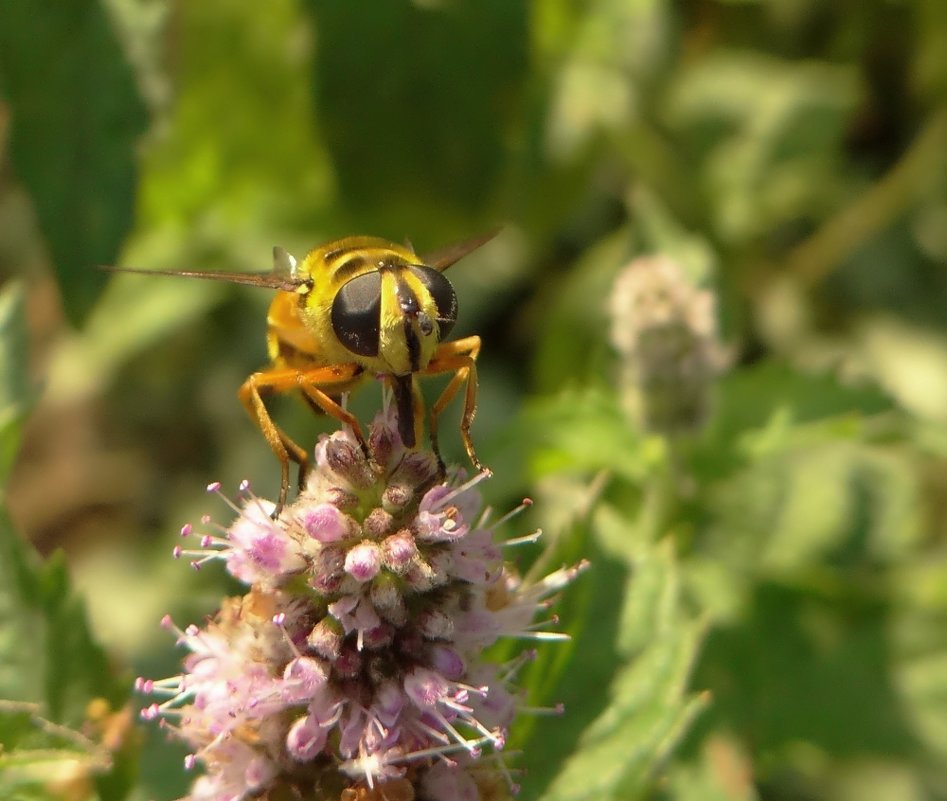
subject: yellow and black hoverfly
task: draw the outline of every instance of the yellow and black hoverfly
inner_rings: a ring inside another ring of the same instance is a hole
[[[356,418],[337,400],[368,377],[380,377],[393,393],[401,439],[408,448],[415,447],[423,426],[424,404],[414,376],[454,373],[431,409],[429,427],[432,448],[440,461],[437,439],[437,417],[463,386],[466,393],[460,428],[468,458],[478,470],[483,469],[469,435],[477,404],[476,360],[482,342],[477,335],[450,342],[444,341],[457,319],[458,304],[455,290],[442,272],[493,237],[495,232],[453,245],[421,258],[410,247],[367,235],[346,238],[317,247],[299,262],[282,248],[274,248],[274,270],[264,273],[246,273],[106,268],[117,271],[201,278],[277,289],[267,315],[267,347],[270,365],[250,375],[237,392],[239,398],[281,464],[281,486],[275,517],[288,497],[290,461],[299,465],[301,485],[308,468],[308,453],[273,422],[263,400],[266,394],[299,391],[313,405],[349,427],[367,454],[365,436]]]

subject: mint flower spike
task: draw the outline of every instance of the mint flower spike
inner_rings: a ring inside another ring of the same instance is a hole
[[[714,294],[692,283],[679,264],[665,254],[637,257],[617,274],[609,300],[612,344],[620,356],[619,386],[625,408],[635,423],[646,432],[668,436],[700,431],[710,414],[713,382],[726,367],[730,358],[718,335]]]
[[[234,801],[283,798],[349,801],[500,801],[518,790],[501,754],[510,724],[518,713],[558,712],[525,708],[515,676],[535,654],[529,649],[503,665],[488,661],[482,651],[503,636],[539,641],[566,639],[548,628],[556,618],[545,619],[553,597],[586,568],[584,563],[561,569],[535,582],[524,581],[502,560],[502,547],[534,541],[539,532],[501,544],[494,530],[527,504],[489,525],[477,489],[487,472],[467,479],[462,470],[450,467],[441,482],[434,454],[404,449],[391,412],[378,416],[368,431],[370,461],[347,430],[321,437],[315,451],[315,464],[304,491],[273,520],[274,505],[241,483],[236,503],[225,498],[216,482],[207,488],[230,505],[237,518],[226,528],[202,519],[203,536],[187,524],[180,533],[192,546],[174,548],[175,557],[189,557],[196,568],[216,560],[250,589],[241,597],[226,599],[215,618],[202,627],[176,628],[167,617],[163,622],[189,651],[181,675],[158,681],[138,679],[137,689],[156,698],[143,712],[192,748],[185,767],[204,767],[184,801]]]

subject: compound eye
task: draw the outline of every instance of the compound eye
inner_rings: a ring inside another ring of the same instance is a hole
[[[334,332],[342,344],[354,354],[369,357],[377,356],[379,351],[379,339],[381,296],[381,273],[374,271],[357,276],[343,285],[332,302],[331,321]]]
[[[439,331],[439,339],[443,340],[447,337],[457,320],[458,306],[456,294],[452,286],[446,277],[436,269],[422,265],[417,265],[410,268],[412,272],[423,284],[434,300],[437,310],[437,320]]]

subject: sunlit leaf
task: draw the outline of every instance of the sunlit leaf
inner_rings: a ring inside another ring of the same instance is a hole
[[[703,626],[687,618],[675,589],[677,566],[668,542],[640,557],[641,570],[655,570],[656,581],[643,582],[639,592],[633,576],[627,606],[634,614],[625,620],[628,640],[640,645],[627,655],[628,663],[617,672],[608,690],[608,705],[583,734],[575,754],[567,760],[543,797],[557,801],[571,801],[575,799],[632,799],[646,797],[651,783],[660,773],[664,761],[706,703],[706,698],[689,694],[687,689],[692,666],[702,637]]]
[[[83,719],[87,704],[92,698],[103,697],[117,708],[128,694],[113,676],[106,655],[92,639],[81,603],[70,588],[64,561],[57,557],[43,564],[16,535],[7,518],[0,521],[0,546],[3,556],[0,567],[3,572],[0,593],[0,629],[3,633],[0,648],[3,668],[0,672],[0,697],[41,703],[51,719],[58,722],[75,723]]]
[[[517,424],[512,446],[526,445],[529,451],[532,474],[537,477],[558,473],[592,472],[604,469],[615,472],[634,481],[642,480],[650,466],[662,459],[663,449],[661,440],[643,438],[630,425],[614,395],[597,389],[583,392],[564,392],[557,397],[535,400],[527,408]]]
[[[715,520],[706,544],[740,572],[749,569],[763,575],[834,575],[838,578],[885,563],[896,563],[921,542],[922,527],[920,486],[909,461],[885,448],[830,441],[803,446],[793,444],[749,462],[748,468],[722,484],[713,495],[710,507]]]

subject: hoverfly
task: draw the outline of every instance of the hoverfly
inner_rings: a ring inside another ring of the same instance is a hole
[[[473,466],[482,471],[469,433],[477,405],[476,360],[482,343],[478,335],[444,343],[457,318],[458,305],[455,290],[442,272],[496,235],[497,231],[453,245],[421,258],[410,245],[400,245],[378,237],[356,236],[334,241],[314,249],[300,262],[280,247],[274,248],[274,268],[266,273],[246,273],[106,268],[115,271],[200,278],[277,289],[267,315],[267,348],[270,365],[248,376],[237,395],[281,464],[281,483],[275,518],[288,498],[290,461],[299,465],[299,485],[303,484],[308,467],[308,454],[273,421],[262,398],[267,395],[299,391],[310,404],[349,426],[365,453],[369,453],[361,425],[338,400],[368,377],[381,377],[394,394],[400,438],[409,449],[415,447],[423,426],[424,406],[415,375],[454,374],[431,409],[429,427],[432,450],[441,462],[437,441],[439,415],[463,386],[465,395],[460,429],[464,447]]]

